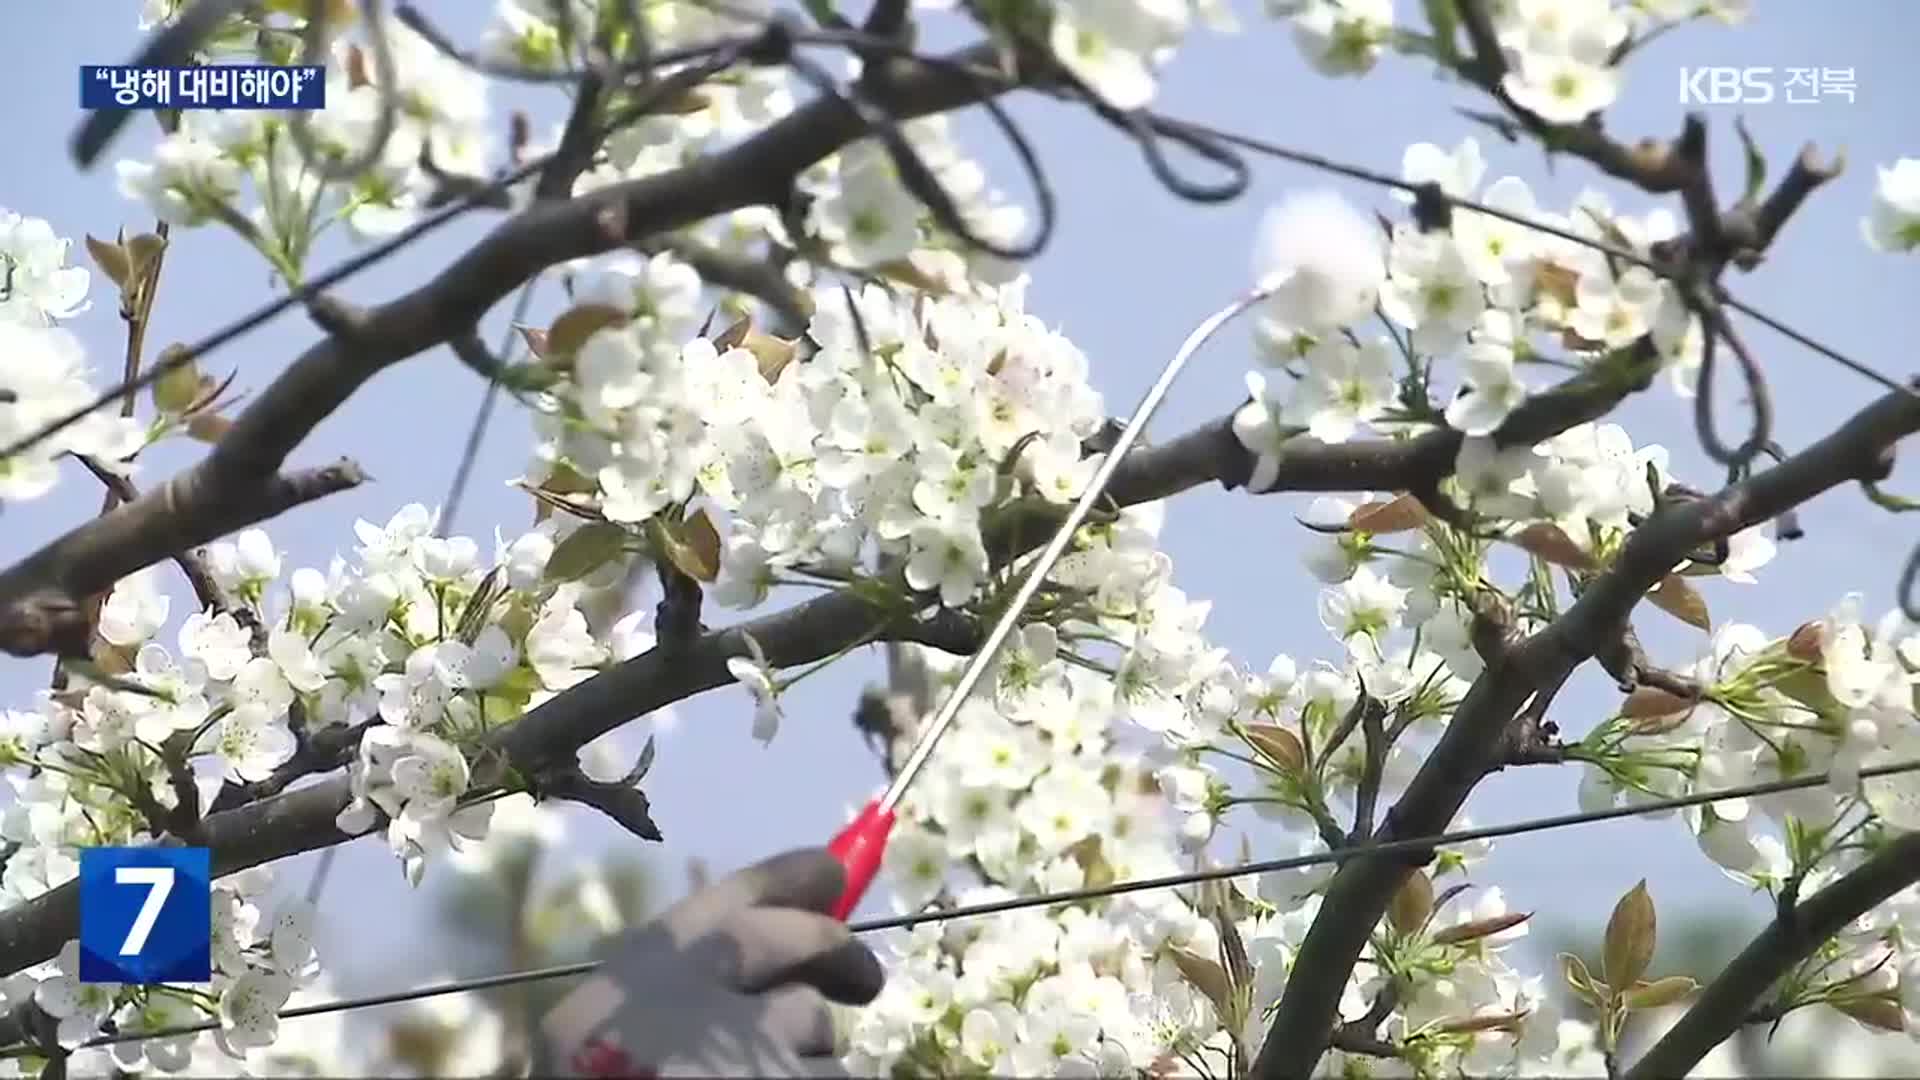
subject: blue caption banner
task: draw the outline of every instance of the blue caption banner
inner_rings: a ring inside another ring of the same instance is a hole
[[[85,847],[80,853],[80,982],[89,983],[155,984],[159,983],[210,983],[211,903],[210,855],[207,848],[161,847]]]
[[[118,65],[82,65],[79,70],[80,108],[90,110],[137,110],[163,108],[185,110],[317,110],[325,108],[326,82],[323,66],[233,65],[210,65],[179,67],[149,67]]]

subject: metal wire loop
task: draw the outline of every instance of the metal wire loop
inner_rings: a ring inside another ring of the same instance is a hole
[[[366,24],[374,61],[374,86],[378,103],[373,132],[365,145],[343,159],[336,159],[317,144],[311,132],[312,112],[296,110],[288,114],[288,132],[306,167],[326,183],[354,179],[375,166],[385,153],[397,126],[399,110],[397,68],[380,0],[359,0],[362,21]],[[306,0],[306,24],[302,29],[302,65],[324,65],[326,36],[325,0]]]
[[[1762,371],[1717,304],[1697,292],[1689,303],[1702,322],[1703,349],[1694,402],[1695,428],[1703,448],[1714,461],[1733,470],[1746,470],[1753,460],[1770,442],[1773,423],[1771,396]],[[1753,412],[1750,434],[1736,447],[1729,449],[1719,436],[1714,415],[1714,373],[1718,342],[1723,339],[1734,353],[1747,388]]]

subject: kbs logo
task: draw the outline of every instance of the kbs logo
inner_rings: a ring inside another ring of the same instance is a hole
[[[1777,79],[1773,67],[1704,66],[1679,68],[1679,100],[1681,104],[1742,105],[1761,105],[1780,100],[1788,104],[1813,104],[1829,97],[1841,97],[1851,104],[1855,96],[1854,71],[1850,68],[1785,68],[1785,80]]]
[[[84,983],[206,983],[210,981],[211,896],[210,855],[206,848],[139,847],[131,848],[84,848],[80,858],[80,981]]]
[[[1680,68],[1680,103],[1685,104],[1764,104],[1772,102],[1776,96],[1771,67],[1717,67]]]

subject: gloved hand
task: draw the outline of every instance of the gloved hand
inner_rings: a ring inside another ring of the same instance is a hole
[[[844,870],[824,848],[792,851],[756,864],[687,897],[655,921],[616,938],[599,969],[547,1014],[536,1037],[535,1076],[844,1076],[833,1056],[835,1038],[828,1000],[857,1005],[872,1001],[882,987],[885,975],[875,955],[827,913],[844,886]]]

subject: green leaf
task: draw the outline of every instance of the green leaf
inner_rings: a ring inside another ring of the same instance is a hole
[[[1225,969],[1216,961],[1177,947],[1170,949],[1173,960],[1185,979],[1205,996],[1214,1006],[1218,1015],[1229,1018],[1235,1013],[1233,987]]]
[[[1563,952],[1559,955],[1564,981],[1575,995],[1590,1005],[1599,1006],[1602,1002],[1604,996],[1592,976],[1584,961],[1577,954]]]
[[[1416,869],[1410,873],[1389,906],[1387,917],[1392,926],[1403,935],[1415,933],[1426,923],[1434,908],[1434,896],[1431,881],[1423,871]]]
[[[167,368],[171,364],[178,364],[171,367],[151,385],[150,395],[156,409],[166,416],[181,416],[201,401],[203,388],[202,377],[194,361],[190,357],[183,362],[178,359],[189,354],[188,348],[178,343],[166,346],[155,359],[155,367]]]
[[[717,579],[721,546],[720,539],[704,508],[682,522],[673,525],[655,519],[650,523],[650,533],[660,548],[661,554],[686,575],[700,582],[710,583]]]
[[[1657,934],[1657,921],[1653,903],[1643,878],[1617,902],[1605,932],[1603,952],[1603,972],[1607,985],[1617,992],[1623,992],[1631,988],[1641,979],[1653,955]]]
[[[1679,574],[1668,574],[1647,596],[1648,600],[1658,607],[1686,623],[1704,631],[1711,631],[1712,627],[1710,615],[1705,601],[1698,591]]]
[[[545,575],[549,580],[562,583],[574,581],[589,575],[621,554],[627,545],[628,533],[624,527],[610,522],[588,522],[573,531],[556,546],[547,563]]]
[[[123,246],[129,261],[129,282],[140,282],[145,278],[154,262],[166,248],[167,242],[156,234],[142,233],[126,240]]]
[[[1679,1002],[1699,989],[1699,984],[1690,976],[1676,975],[1650,981],[1640,981],[1625,992],[1623,999],[1628,1009],[1655,1009]]]
[[[1906,1031],[1905,1015],[1896,993],[1889,990],[1873,994],[1831,998],[1827,1003],[1835,1009],[1866,1026],[1880,1030],[1895,1032]]]
[[[575,307],[558,316],[547,331],[545,341],[546,352],[545,358],[560,367],[570,367],[574,355],[594,334],[604,329],[625,324],[629,319],[629,313],[608,305],[589,304]]]
[[[1484,919],[1470,921],[1445,928],[1432,936],[1433,943],[1441,945],[1463,944],[1503,932],[1528,920],[1531,912],[1509,912],[1504,914]]]
[[[1264,758],[1283,774],[1296,775],[1304,768],[1305,760],[1304,750],[1298,738],[1289,731],[1276,725],[1252,724],[1242,728],[1245,740]]]
[[[1822,716],[1835,716],[1847,712],[1832,694],[1824,671],[1816,667],[1809,667],[1778,676],[1772,682],[1772,687]]]
[[[121,244],[101,241],[88,234],[84,238],[84,244],[97,267],[119,288],[124,289],[131,273],[131,259],[125,248]]]

